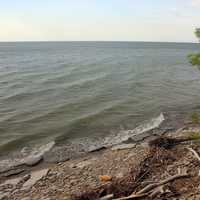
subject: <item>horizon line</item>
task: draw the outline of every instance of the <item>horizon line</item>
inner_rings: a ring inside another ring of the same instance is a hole
[[[140,40],[142,41],[126,40],[79,40],[81,41],[77,40],[12,40],[14,41],[10,40],[12,41],[0,41],[0,43],[30,43],[37,42],[35,43],[40,42],[136,42],[134,43],[139,42],[137,43],[141,42],[146,43],[144,42],[149,43],[184,43],[188,44],[187,43],[197,44],[200,42],[196,41],[198,42],[193,41],[189,42],[189,41],[184,42],[182,41],[144,41]]]

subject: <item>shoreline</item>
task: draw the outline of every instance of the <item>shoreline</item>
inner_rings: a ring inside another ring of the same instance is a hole
[[[19,152],[9,156],[5,156],[0,159],[0,176],[5,173],[11,171],[11,173],[17,169],[21,167],[25,171],[37,165],[43,164],[63,162],[71,159],[83,157],[93,152],[97,152],[103,150],[101,149],[106,149],[111,148],[116,145],[124,143],[133,143],[137,144],[143,141],[147,138],[162,134],[164,130],[164,132],[169,130],[169,127],[162,126],[165,120],[163,113],[160,114],[160,115],[144,122],[140,125],[131,130],[124,130],[114,133],[102,138],[85,138],[85,140],[77,137],[77,141],[72,142],[70,146],[70,142],[62,146],[57,145],[54,141],[48,143],[34,148],[32,150],[27,147],[25,147]]]
[[[159,137],[158,135],[151,137],[149,136],[140,143],[136,144],[131,143],[127,144],[113,146],[113,147],[90,153],[84,156],[55,164],[42,163],[31,168],[17,175],[11,175],[0,179],[0,196],[2,192],[7,195],[8,199],[18,200],[19,199],[28,200],[31,195],[31,199],[70,199],[72,194],[78,194],[85,191],[86,189],[99,187],[105,184],[99,180],[99,176],[104,175],[109,175],[114,179],[119,179],[129,174],[131,169],[138,166],[147,155],[149,150],[148,143],[152,140]],[[177,137],[185,136],[189,132],[200,132],[200,127],[198,126],[187,125],[182,128],[175,131],[169,131],[164,136]],[[30,184],[28,189],[23,186],[29,181]],[[35,183],[30,181],[33,174],[35,177]],[[4,183],[10,179],[10,184],[6,184]],[[40,172],[40,174],[36,173]]]

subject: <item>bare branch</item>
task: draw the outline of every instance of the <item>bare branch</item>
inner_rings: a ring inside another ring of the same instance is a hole
[[[194,156],[198,159],[199,162],[200,160],[200,158],[198,154],[195,150],[191,148],[187,148],[188,150],[192,152]]]

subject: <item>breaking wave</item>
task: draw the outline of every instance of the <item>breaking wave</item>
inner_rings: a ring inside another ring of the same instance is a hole
[[[25,146],[18,154],[15,158],[4,159],[0,161],[0,172],[7,171],[17,166],[22,165],[29,165],[29,163],[33,163],[43,159],[44,161],[49,162],[57,162],[66,160],[76,156],[80,156],[81,154],[94,151],[100,149],[104,147],[110,147],[119,144],[128,140],[151,130],[159,127],[164,120],[164,115],[161,113],[158,117],[154,118],[139,126],[132,130],[123,130],[116,133],[110,134],[104,138],[100,137],[95,137],[91,138],[87,137],[83,138],[72,139],[68,141],[63,146],[56,145],[54,141],[43,145],[39,147],[35,147],[31,149]]]
[[[69,139],[65,145],[58,146],[54,146],[54,147],[49,153],[45,154],[44,159],[48,162],[55,162],[62,161],[72,158],[70,157],[78,156],[85,153],[95,151],[102,148],[107,148],[121,143],[126,141],[130,139],[134,139],[134,137],[136,137],[153,129],[158,128],[165,119],[163,113],[160,114],[160,115],[155,118],[153,118],[150,120],[131,130],[123,130],[109,135],[105,137],[87,137],[83,138]]]

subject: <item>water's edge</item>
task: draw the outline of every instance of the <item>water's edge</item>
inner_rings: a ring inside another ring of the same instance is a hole
[[[0,173],[7,171],[14,168],[18,166],[25,165],[30,166],[36,164],[41,160],[47,162],[58,162],[65,161],[71,158],[75,157],[104,148],[108,148],[119,144],[125,142],[132,141],[130,142],[138,141],[141,136],[144,137],[145,133],[146,133],[159,127],[165,119],[163,113],[156,117],[151,119],[145,123],[139,126],[132,130],[123,130],[115,134],[111,134],[104,138],[79,138],[69,141],[69,143],[65,145],[59,146],[53,141],[49,143],[30,149],[28,147],[24,147],[18,154],[12,155],[15,157],[0,160]]]

